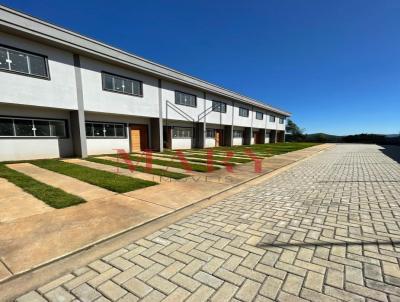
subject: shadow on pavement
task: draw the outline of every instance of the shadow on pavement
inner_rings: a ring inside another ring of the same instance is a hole
[[[390,145],[380,145],[381,148],[379,149],[382,153],[391,158],[397,162],[400,163],[400,146]]]

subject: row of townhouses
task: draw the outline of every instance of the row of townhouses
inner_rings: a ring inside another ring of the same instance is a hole
[[[139,57],[0,5],[0,161],[74,156],[85,157],[89,155],[113,153],[115,148],[129,151],[197,148],[283,142],[285,135],[285,121],[289,113],[202,80]]]

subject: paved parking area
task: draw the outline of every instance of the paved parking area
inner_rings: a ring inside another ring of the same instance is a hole
[[[383,153],[397,154],[400,150],[388,152],[375,145],[338,145],[333,148],[309,159],[259,185],[230,197],[165,228],[72,272],[21,297],[17,301],[204,301],[391,301],[400,301],[400,164]]]

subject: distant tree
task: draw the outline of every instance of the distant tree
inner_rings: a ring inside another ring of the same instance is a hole
[[[302,129],[295,123],[290,119],[288,119],[286,127],[286,131],[289,135],[290,140],[295,141],[303,141],[305,138],[304,129]]]

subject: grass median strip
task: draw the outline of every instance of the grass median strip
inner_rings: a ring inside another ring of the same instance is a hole
[[[85,200],[77,196],[68,193],[62,190],[48,185],[38,181],[24,174],[7,167],[6,165],[0,163],[0,177],[6,179],[10,182],[19,187],[24,191],[43,201],[45,203],[54,208],[58,209],[76,205],[85,202]]]
[[[146,169],[145,167],[139,166],[135,166],[135,171],[147,173],[164,177],[167,177],[175,179],[180,179],[190,176],[185,174],[184,174],[165,170],[152,168],[153,169]],[[108,160],[98,158],[94,157],[90,157],[85,159],[85,160],[102,164],[110,165],[112,166],[119,167],[125,169],[129,169],[128,165],[124,163],[120,162],[116,162]]]
[[[185,157],[187,157],[189,161],[196,161],[197,158],[198,159],[205,163],[207,162],[207,154],[200,154],[188,153],[190,154],[185,154]],[[246,163],[252,161],[251,159],[241,158],[230,158],[227,162],[231,164],[240,163]],[[223,162],[226,160],[226,157],[222,156],[219,154],[213,154],[213,160],[215,160]],[[174,158],[177,158],[176,153],[173,151],[166,151],[163,153],[172,156],[174,156]],[[194,158],[196,159],[192,159],[193,158]]]
[[[94,169],[54,159],[49,160],[39,160],[31,161],[31,163],[39,167],[58,173],[75,178],[77,179],[108,190],[119,193],[123,193],[158,184],[153,182],[130,177],[129,176],[119,175],[109,172]]]
[[[174,161],[165,160],[157,159],[153,158],[152,161],[153,164],[182,169],[185,169],[184,165],[180,162]],[[199,164],[189,163],[190,167],[191,167],[192,171],[201,172],[207,172],[208,170],[207,166]],[[135,161],[142,162],[146,162],[146,161],[145,157],[133,155],[130,155],[131,159]],[[218,170],[219,168],[220,167],[213,166],[213,170]],[[116,157],[116,154],[112,156]]]

